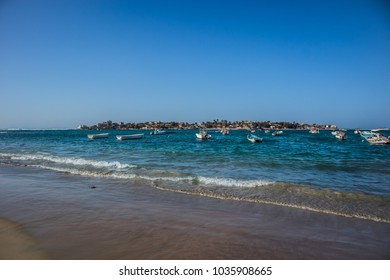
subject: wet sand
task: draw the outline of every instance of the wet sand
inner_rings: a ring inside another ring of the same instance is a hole
[[[243,259],[390,259],[390,224],[342,217],[286,207],[216,199],[175,193],[155,189],[139,181],[118,180],[84,177],[27,167],[0,165],[0,215],[13,222],[0,220],[0,259],[33,259],[37,258],[64,259]],[[8,244],[5,251],[2,244]]]
[[[43,251],[39,249],[36,241],[29,235],[23,232],[21,226],[6,219],[0,218],[0,259],[17,260],[32,260],[47,259],[47,257]]]

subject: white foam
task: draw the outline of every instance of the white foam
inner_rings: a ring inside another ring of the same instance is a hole
[[[207,185],[225,186],[230,187],[251,187],[251,188],[268,185],[274,183],[274,182],[262,180],[251,180],[237,179],[227,178],[209,177],[205,177],[201,176],[196,178],[200,181],[200,183]]]
[[[25,161],[33,161],[31,165],[38,167],[63,172],[67,172],[73,174],[98,177],[108,177],[120,179],[132,179],[136,178],[148,181],[155,181],[157,180],[169,182],[182,182],[192,184],[195,182],[206,187],[211,186],[238,187],[244,187],[253,188],[268,185],[275,182],[262,180],[249,180],[217,177],[195,176],[181,176],[177,174],[174,176],[154,176],[152,174],[136,174],[123,171],[136,167],[135,165],[121,163],[117,161],[100,161],[71,157],[60,157],[51,155],[37,154],[12,154],[0,153],[0,157],[7,157],[14,160]],[[99,168],[103,168],[102,172],[97,171],[71,168],[73,166],[90,166]],[[53,166],[48,164],[55,163],[60,164],[60,166]],[[110,173],[110,171],[120,171],[118,172],[114,172]]]
[[[120,163],[119,161],[114,161],[110,162],[106,161],[99,161],[80,158],[70,157],[69,158],[65,157],[61,157],[49,155],[35,154],[34,155],[30,154],[21,155],[13,154],[5,154],[1,153],[0,156],[4,157],[8,157],[14,160],[31,161],[46,161],[61,164],[79,166],[91,166],[101,168],[111,168],[124,169],[137,167],[135,165],[127,164]]]
[[[111,173],[107,172],[107,173],[103,172],[99,172],[88,170],[83,170],[68,168],[55,167],[42,165],[31,165],[32,167],[36,167],[55,171],[69,173],[75,175],[106,178],[125,179],[132,179],[136,177],[136,175],[134,174],[119,174]]]

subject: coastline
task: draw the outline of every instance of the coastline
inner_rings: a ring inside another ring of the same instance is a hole
[[[267,259],[390,259],[390,224],[348,218],[279,206],[208,198],[170,192],[143,186],[143,182],[94,178],[44,170],[31,167],[0,165],[0,179],[5,183],[0,186],[0,215],[20,225],[2,222],[0,241],[8,243],[12,248],[28,248],[22,252],[31,252],[35,254],[2,255],[0,259],[33,259],[37,258],[64,259]],[[22,228],[28,236],[16,234],[14,244],[6,240]]]

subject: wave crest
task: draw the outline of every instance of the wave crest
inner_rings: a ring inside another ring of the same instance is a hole
[[[106,161],[100,161],[80,158],[70,157],[62,157],[50,155],[30,154],[0,154],[1,158],[2,157],[8,158],[12,160],[25,161],[43,161],[55,163],[60,164],[78,166],[90,166],[100,168],[109,168],[124,169],[133,168],[137,165],[126,164],[115,161],[110,162]]]

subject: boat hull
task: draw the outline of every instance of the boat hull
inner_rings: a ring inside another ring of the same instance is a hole
[[[104,133],[100,134],[89,134],[87,135],[89,139],[93,140],[95,139],[99,139],[108,138],[109,134],[107,133]]]
[[[200,140],[206,140],[211,138],[211,135],[210,134],[203,132],[199,132],[201,133],[196,133],[196,138]]]
[[[253,142],[251,143],[262,142],[262,138],[259,137],[254,135],[248,135],[247,137],[248,141]]]
[[[117,140],[121,140],[119,141],[126,140],[136,140],[144,138],[144,134],[133,134],[129,135],[118,135],[116,136]]]
[[[168,133],[164,130],[155,130],[151,132],[150,131],[150,135],[164,135]]]
[[[272,136],[281,136],[283,133],[283,131],[276,131],[272,133]]]

